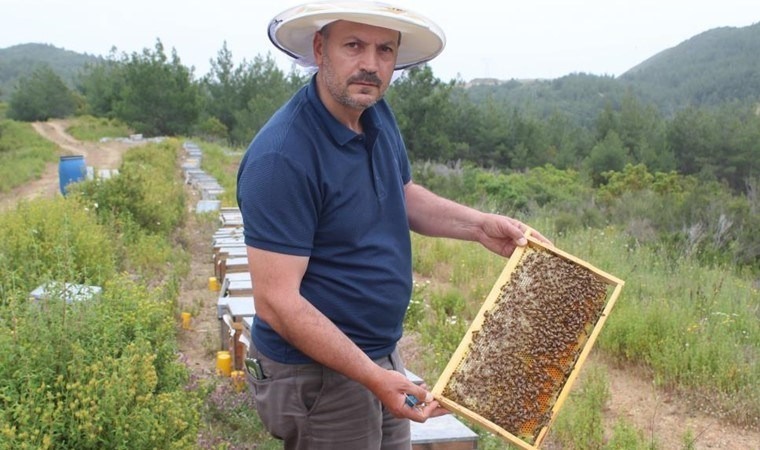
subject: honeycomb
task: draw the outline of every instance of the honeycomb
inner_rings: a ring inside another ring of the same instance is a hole
[[[577,361],[578,357],[604,310],[611,285],[609,281],[588,268],[539,246],[528,246],[505,284],[501,286],[493,306],[481,311],[482,323],[479,329],[470,329],[469,344],[442,389],[443,397],[489,421],[527,443],[535,443],[541,431],[550,421],[555,403]]]

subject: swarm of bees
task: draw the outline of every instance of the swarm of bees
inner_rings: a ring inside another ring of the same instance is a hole
[[[505,284],[501,288],[493,307],[484,312],[482,324],[479,330],[472,331],[469,346],[443,388],[442,395],[448,399],[486,419],[526,442],[534,443],[542,428],[549,422],[555,402],[577,360],[578,356],[604,309],[610,284],[591,270],[539,247],[529,247]]]

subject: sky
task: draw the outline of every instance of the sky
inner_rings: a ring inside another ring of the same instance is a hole
[[[421,13],[436,22],[445,32],[448,43],[442,54],[430,63],[435,76],[441,80],[485,78],[510,79],[552,79],[579,72],[598,75],[618,76],[648,58],[705,31],[719,27],[743,27],[760,22],[760,0],[496,0],[385,0],[390,3]],[[195,67],[195,76],[205,75],[225,42],[237,64],[255,57],[271,55],[283,70],[290,71],[291,61],[268,41],[266,32],[269,20],[281,11],[304,2],[300,0],[63,0],[0,0],[0,48],[26,43],[43,43],[82,53],[105,56],[115,47],[119,55],[153,48],[159,38],[167,51],[175,49],[184,65]]]

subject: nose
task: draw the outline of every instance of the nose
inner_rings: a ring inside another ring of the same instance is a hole
[[[376,73],[380,66],[380,58],[378,50],[372,47],[368,47],[362,54],[360,60],[360,69],[364,71],[372,73]]]

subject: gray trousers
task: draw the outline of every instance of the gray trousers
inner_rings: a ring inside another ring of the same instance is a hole
[[[410,425],[408,419],[399,419],[392,416],[372,393],[360,384],[330,369],[318,364],[281,364],[266,357],[251,346],[250,356],[259,359],[266,379],[258,380],[247,374],[248,383],[253,389],[258,414],[268,431],[275,437],[284,441],[284,449],[291,450],[411,450]],[[404,373],[403,364],[397,350],[390,355],[374,361],[382,367]]]

